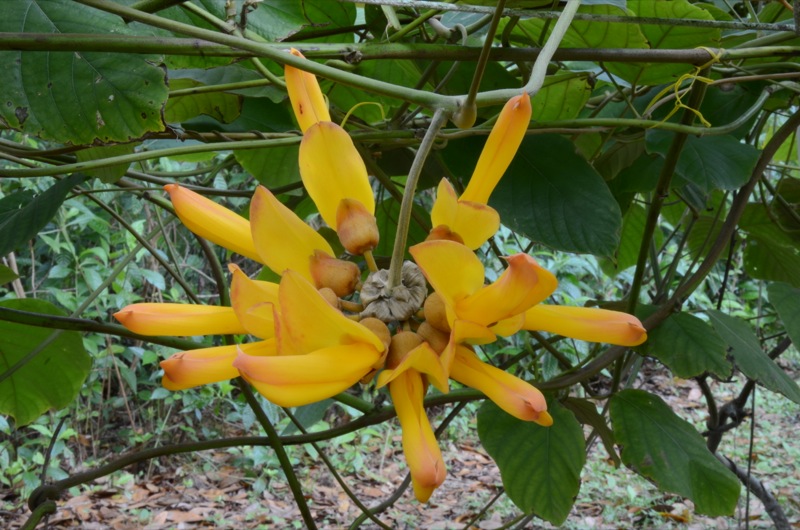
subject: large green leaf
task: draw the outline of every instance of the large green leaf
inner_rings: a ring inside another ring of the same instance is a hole
[[[756,381],[769,390],[780,393],[796,403],[800,404],[800,388],[794,380],[771,359],[763,351],[758,339],[746,321],[725,314],[719,311],[711,310],[707,313],[714,327],[722,338],[729,346],[737,367],[748,378]]]
[[[548,402],[548,411],[555,421],[549,429],[530,422],[525,422],[511,416],[488,400],[478,411],[478,432],[482,444],[498,465],[506,492],[513,502],[525,513],[532,513],[558,526],[566,520],[580,487],[580,473],[585,461],[585,442],[581,426],[570,412],[554,401]]]
[[[638,27],[634,24],[581,20],[576,20],[571,23],[569,28],[562,40],[561,47],[566,48],[647,48],[647,42]],[[512,32],[512,39],[525,44],[542,45],[546,38],[552,30],[553,23],[540,19],[528,19],[517,22]],[[579,9],[580,13],[595,15],[625,16],[631,14],[623,8],[610,5],[582,5]],[[507,22],[503,21],[501,25],[501,32]],[[547,35],[542,34],[547,27]]]
[[[575,153],[574,145],[565,138],[554,135],[536,135],[525,138],[508,170],[493,194],[490,203],[500,213],[503,223],[533,240],[560,250],[604,256],[611,256],[618,246],[622,222],[620,208],[600,175],[582,158]],[[464,150],[458,150],[456,156],[466,158]]]
[[[231,123],[241,114],[242,100],[242,95],[220,92],[201,92],[197,93],[170,97],[165,107],[164,118],[168,123],[181,123],[200,115],[206,115],[221,123]],[[201,83],[189,78],[176,78],[170,80],[170,90],[190,89],[205,86]]]
[[[753,203],[747,205],[740,221],[740,228],[747,233],[747,239],[744,255],[744,266],[747,273],[757,279],[786,282],[796,287],[800,287],[800,277],[797,273],[800,268],[800,237],[797,233],[788,230],[782,226],[771,212],[761,203]]]
[[[643,24],[638,26],[652,49],[688,49],[704,46],[711,47],[718,46],[721,33],[719,29],[704,28],[702,27]],[[637,63],[608,63],[607,67],[611,72],[628,81],[640,85],[652,85],[675,82],[680,75],[691,72],[696,68],[692,65],[681,64]],[[702,8],[694,6],[686,0],[657,1],[653,0],[627,0],[627,8],[640,17],[653,17],[660,18],[713,20],[713,16]]]
[[[0,123],[38,137],[63,143],[81,144],[123,142],[139,138],[148,132],[165,130],[160,112],[167,98],[164,70],[158,66],[162,59],[156,55],[95,52],[27,52],[8,51],[0,53],[0,64],[6,65],[4,80],[0,88]],[[53,33],[96,33],[99,28],[110,34],[128,35],[133,33],[121,19],[69,0],[15,0],[14,9],[4,9],[0,22],[0,32]]]
[[[91,359],[84,347],[80,334],[73,331],[59,331],[22,324],[0,321],[0,374],[4,374],[19,361],[37,348],[42,349],[8,378],[0,382],[0,413],[14,417],[17,427],[29,424],[47,410],[64,408],[74,400],[91,367]],[[34,299],[14,299],[0,302],[0,306],[12,309],[39,313],[45,315],[66,315],[63,311],[48,302]]]
[[[796,348],[800,349],[800,289],[781,283],[773,283],[768,288],[768,292],[769,300],[775,308],[789,336]]]
[[[705,192],[715,189],[732,190],[738,188],[747,182],[759,157],[759,151],[751,146],[742,143],[733,136],[689,136],[680,155],[675,171],[689,182],[693,183]],[[666,157],[675,134],[661,131],[651,131],[647,136],[647,148],[649,152],[655,152]]]
[[[260,149],[238,150],[233,153],[236,159],[248,173],[252,175],[263,185],[271,189],[300,181],[299,164],[298,166],[299,145]]]
[[[271,0],[267,2],[254,3],[255,9],[247,8],[246,28],[261,36],[268,41],[281,41],[299,31],[307,22],[304,16],[302,3],[295,0]],[[228,0],[197,0],[205,9],[218,18],[225,20]],[[246,0],[235,0],[235,13],[239,14],[243,12],[243,5]]]
[[[0,256],[4,256],[25,242],[31,239],[51,220],[73,186],[81,183],[85,177],[79,174],[74,174],[57,182],[48,189],[27,202],[23,206],[13,209],[3,208],[2,203],[14,203],[17,199],[12,195],[0,200]],[[23,191],[18,193],[30,198],[27,192]]]
[[[677,493],[692,500],[695,504],[697,512],[712,516],[731,515],[736,507],[740,489],[739,480],[707,449],[704,439],[691,425],[679,417],[658,397],[642,390],[624,390],[612,397],[610,403],[610,414],[612,425],[618,444],[622,446],[621,456],[623,463],[645,477],[653,480],[661,489]]]
[[[301,3],[304,17],[308,26],[295,35],[295,39],[301,39],[307,42],[329,42],[352,43],[354,40],[352,31],[344,31],[336,34],[336,29],[351,28],[355,23],[357,11],[356,5],[352,3],[341,2],[337,0],[303,0]],[[306,38],[307,34],[320,31],[327,33],[327,35],[310,38]]]
[[[576,118],[591,94],[591,89],[588,82],[588,75],[584,74],[567,73],[547,77],[541,89],[531,100],[533,119],[537,121],[566,120]]]
[[[657,358],[666,365],[678,376],[684,378],[694,377],[707,372],[714,373],[724,378],[730,375],[732,368],[731,364],[726,358],[726,344],[711,326],[699,318],[687,313],[677,313],[671,315],[656,328],[649,332],[645,348],[648,354]]]

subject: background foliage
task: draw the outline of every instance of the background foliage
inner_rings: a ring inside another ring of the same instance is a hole
[[[253,414],[230,383],[173,394],[161,388],[158,361],[172,351],[209,345],[185,338],[143,339],[114,324],[109,314],[130,303],[146,300],[221,303],[209,259],[239,259],[202,247],[176,220],[159,187],[177,181],[244,213],[255,185],[264,184],[304,218],[316,214],[299,181],[296,150],[300,139],[280,78],[290,45],[302,51],[321,80],[336,122],[344,118],[375,180],[382,243],[378,259],[389,257],[406,176],[433,109],[452,111],[470,86],[484,38],[494,42],[480,85],[476,126],[444,128],[423,172],[409,243],[424,240],[432,189],[444,175],[463,189],[499,105],[528,81],[532,63],[553,30],[558,3],[509,0],[495,33],[488,35],[495,2],[424,3],[407,2],[162,0],[10,0],[0,21],[0,60],[6,75],[0,94],[0,414],[0,480],[20,501],[32,493],[33,525],[60,493],[131,463],[174,452],[169,444],[209,441],[256,433]],[[522,147],[491,199],[506,226],[482,251],[490,281],[501,271],[497,256],[526,250],[560,278],[556,301],[634,311],[649,329],[649,341],[634,351],[533,334],[484,350],[484,356],[547,389],[556,424],[549,430],[517,421],[490,404],[480,406],[477,418],[480,441],[499,466],[505,491],[527,522],[529,514],[558,525],[568,519],[588,454],[627,466],[662,490],[692,501],[697,514],[732,515],[742,494],[758,496],[778,529],[799,513],[749,472],[748,455],[725,454],[723,442],[764,413],[756,401],[756,387],[800,403],[795,348],[800,338],[800,176],[796,142],[799,41],[790,5],[779,2],[690,2],[686,0],[583,1],[533,98],[534,118]],[[342,445],[386,423],[394,413],[379,402],[359,411],[352,395],[293,412],[304,428]],[[703,415],[694,419],[647,383],[653,369],[690,381],[705,400]],[[427,404],[447,406],[439,428],[454,439],[466,435],[456,415],[475,410],[477,395],[455,392],[451,397],[430,396]],[[282,472],[263,437],[242,459],[253,472],[253,487]],[[312,437],[291,427],[286,412],[264,403],[286,442],[308,443]],[[357,466],[358,454],[344,454],[337,467]],[[398,500],[394,497],[372,508],[378,513]]]

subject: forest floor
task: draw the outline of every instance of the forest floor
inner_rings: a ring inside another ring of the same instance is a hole
[[[58,511],[37,528],[98,530],[227,529],[266,529],[303,528],[302,521],[285,481],[278,474],[254,488],[254,479],[236,465],[237,455],[221,450],[163,461],[147,470],[120,472],[81,488],[74,488],[58,504]],[[601,446],[593,448],[583,472],[583,485],[564,529],[682,528],[687,530],[745,528],[746,517],[750,528],[769,528],[773,526],[760,501],[751,497],[746,511],[744,489],[735,516],[711,518],[694,513],[692,503],[672,494],[665,494],[624,467],[614,468]],[[499,470],[480,445],[473,422],[468,432],[456,441],[446,440],[442,445],[448,471],[447,480],[424,506],[413,499],[411,488],[390,508],[378,516],[389,528],[443,530],[449,529],[554,528],[538,519],[510,524],[522,516],[503,493]],[[780,502],[794,529],[800,526],[800,437],[786,435],[800,431],[800,407],[768,391],[758,391],[752,473],[767,486]],[[407,474],[400,450],[399,431],[394,427],[385,443],[367,444],[360,454],[358,470],[341,472],[348,486],[366,506],[376,505],[391,495]],[[320,529],[348,528],[361,512],[322,463],[297,446],[290,455],[300,461],[297,471],[313,516]],[[700,426],[704,420],[705,403],[695,383],[655,373],[645,375],[644,385],[652,388],[688,421]],[[23,501],[11,492],[0,493],[0,529],[20,530],[30,514]],[[750,421],[726,436],[720,451],[743,467],[749,446]],[[346,444],[329,444],[326,449],[333,461],[343,462],[347,452],[352,459],[353,447]],[[366,521],[360,528],[380,528],[374,522]],[[479,512],[496,498],[483,515]]]

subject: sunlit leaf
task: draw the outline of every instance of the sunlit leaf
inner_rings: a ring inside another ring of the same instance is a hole
[[[478,415],[478,432],[482,444],[498,465],[507,495],[524,513],[532,513],[556,525],[563,523],[567,517],[580,487],[580,473],[585,461],[585,444],[582,428],[571,413],[554,401],[548,402],[548,411],[555,421],[551,427],[542,427],[532,422],[521,421],[503,411],[492,402],[488,401],[481,406]]]
[[[722,338],[729,346],[737,367],[745,376],[756,381],[768,389],[780,393],[796,403],[800,404],[800,388],[794,380],[771,359],[762,349],[757,337],[750,326],[745,321],[714,310],[709,310],[707,313],[714,327]]]
[[[0,123],[43,139],[75,144],[125,142],[139,138],[148,132],[165,130],[160,112],[167,98],[164,70],[158,65],[162,59],[156,55],[97,52],[30,52],[0,51],[0,64],[6,65],[4,80],[0,88],[3,103],[0,107]],[[99,28],[108,33],[128,35],[133,33],[120,18],[69,0],[16,0],[14,9],[5,9],[0,21],[0,32],[55,33],[95,33]]]
[[[0,413],[12,416],[18,427],[29,424],[46,411],[64,408],[74,400],[91,367],[91,359],[84,348],[80,334],[73,331],[55,330],[10,322],[0,321],[0,374],[4,374],[19,361],[35,350],[39,350],[29,361],[0,383]],[[0,302],[0,306],[11,309],[39,313],[43,315],[54,315],[65,316],[65,312],[46,301],[33,299],[15,299]]]
[[[661,489],[677,493],[692,500],[698,513],[714,516],[731,515],[735,509],[740,490],[739,480],[707,449],[704,439],[691,425],[676,415],[659,397],[641,390],[624,390],[611,397],[610,412],[612,425],[617,441],[622,447],[621,455],[623,463],[643,476],[653,480]]]

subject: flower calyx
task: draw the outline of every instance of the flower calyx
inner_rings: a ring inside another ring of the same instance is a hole
[[[422,306],[427,294],[427,288],[425,278],[417,265],[409,261],[404,261],[401,271],[401,284],[390,290],[389,285],[389,270],[383,269],[369,275],[363,285],[360,293],[361,301],[365,308],[360,315],[362,318],[373,317],[385,322],[402,321],[407,320],[419,310]]]

